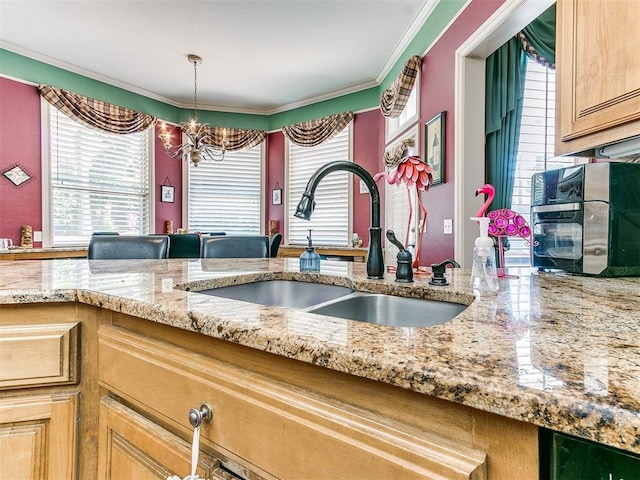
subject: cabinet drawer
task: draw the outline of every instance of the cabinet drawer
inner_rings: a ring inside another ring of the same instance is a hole
[[[295,479],[304,478],[429,478],[486,479],[485,453],[466,445],[337,401],[182,348],[116,327],[103,325],[99,333],[99,376],[101,385],[134,404],[139,409],[169,428],[183,431],[186,436],[190,429],[187,419],[188,410],[205,402],[213,409],[213,420],[201,428],[202,441],[247,469],[267,478]]]
[[[102,397],[100,404],[100,426],[98,479],[105,480],[152,478],[163,480],[172,475],[177,475],[182,478],[191,472],[191,447],[187,442],[114,400],[108,397]],[[230,478],[219,470],[219,461],[200,451],[196,473],[203,479],[219,480]]]
[[[0,389],[8,389],[35,386],[67,384],[73,384],[78,382],[78,339],[79,323],[73,323],[16,325],[0,325]]]

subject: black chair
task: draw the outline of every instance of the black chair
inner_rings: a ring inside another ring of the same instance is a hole
[[[223,236],[203,237],[201,244],[201,258],[269,258],[269,236],[247,235],[232,236]]]
[[[201,236],[197,234],[193,233],[191,234],[168,234],[169,240],[169,249],[168,258],[200,258],[201,242]]]
[[[282,240],[282,234],[278,233],[276,233],[271,237],[269,247],[270,253],[270,257],[273,258],[277,257],[278,250]]]
[[[130,236],[108,235],[92,235],[88,250],[88,259],[164,259],[168,258],[169,246],[169,237],[165,235],[161,236]]]

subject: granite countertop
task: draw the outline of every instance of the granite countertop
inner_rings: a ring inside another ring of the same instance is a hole
[[[418,275],[413,285],[397,284],[388,272],[384,280],[367,280],[363,263],[323,261],[320,274],[298,273],[298,258],[265,260],[141,260],[91,261],[84,259],[13,261],[0,262],[0,304],[76,301],[102,307],[343,372],[383,382],[631,451],[640,454],[640,278],[605,279],[521,270],[517,279],[500,279],[500,293],[476,298],[468,287],[469,271],[455,269],[449,274],[450,286],[442,287],[428,286],[428,276]],[[387,293],[471,304],[462,314],[442,325],[424,328],[397,328],[327,317],[290,309],[264,306],[200,294],[196,290],[262,279],[310,279],[327,283],[352,286],[357,290]]]

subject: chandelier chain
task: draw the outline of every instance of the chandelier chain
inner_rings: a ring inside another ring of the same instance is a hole
[[[197,106],[197,61],[193,60],[194,70],[194,117],[196,122],[198,121]]]

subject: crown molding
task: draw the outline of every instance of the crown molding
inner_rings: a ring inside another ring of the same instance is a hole
[[[0,48],[7,50],[20,55],[66,71],[86,77],[112,86],[162,102],[175,107],[180,107],[179,103],[158,94],[118,80],[111,77],[101,75],[96,73],[52,58],[24,48],[5,41],[0,40]]]
[[[421,29],[429,17],[433,12],[441,0],[430,0],[424,4],[424,5],[405,34],[396,46],[376,76],[375,79],[378,85],[380,85],[408,47],[411,42]]]
[[[193,103],[179,102],[158,94],[115,79],[111,77],[101,75],[52,58],[10,43],[0,40],[0,48],[63,70],[131,92],[144,96],[181,109],[190,109],[194,107]],[[368,81],[316,96],[278,106],[265,108],[252,108],[232,107],[217,105],[198,105],[199,110],[267,116],[310,105],[323,101],[364,90],[379,85],[374,79]],[[15,78],[23,82],[30,82],[27,80]]]

